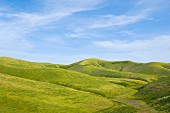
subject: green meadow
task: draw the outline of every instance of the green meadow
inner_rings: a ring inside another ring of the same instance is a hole
[[[147,63],[138,63],[130,61],[121,61],[115,62],[96,59],[87,59],[68,65],[45,63],[30,62],[6,57],[0,57],[0,113],[166,113],[170,112],[170,64],[168,63],[155,62]]]

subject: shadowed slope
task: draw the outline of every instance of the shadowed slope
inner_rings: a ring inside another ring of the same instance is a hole
[[[153,82],[148,84],[145,86],[139,89],[139,92],[135,95],[139,98],[137,99],[141,99],[145,101],[151,105],[152,106],[158,109],[158,110],[170,112],[170,76],[164,78],[162,78]]]

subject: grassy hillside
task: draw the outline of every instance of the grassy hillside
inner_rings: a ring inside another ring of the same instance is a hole
[[[84,113],[82,112],[116,113],[123,113],[148,112],[160,112],[169,111],[169,86],[168,82],[170,70],[170,63],[137,63],[129,61],[125,61],[113,62],[96,59],[87,59],[73,64],[67,65],[54,64],[46,63],[41,63],[31,62],[5,57],[0,57],[0,76],[1,92],[0,96],[1,100],[0,104],[0,108],[2,112],[38,112],[77,112]],[[155,92],[158,90],[152,90],[153,86],[158,86],[161,84],[163,87],[160,91],[165,93],[161,93]],[[153,101],[156,97],[160,101]],[[153,99],[150,94],[154,94],[155,96]],[[16,101],[20,102],[16,105]],[[23,106],[23,111],[20,111]],[[161,103],[163,99],[164,104]],[[163,85],[165,81],[166,85]],[[32,95],[36,95],[33,98]],[[167,86],[165,89],[164,86]]]
[[[132,93],[132,94],[136,92],[135,90],[126,88],[126,90],[123,86],[115,84],[111,84],[110,82],[94,77],[84,74],[68,70],[57,68],[48,68],[42,67],[36,66],[38,67],[32,66],[28,68],[27,68],[20,66],[15,67],[13,64],[11,67],[11,62],[8,66],[7,63],[5,65],[1,64],[0,65],[0,73],[6,74],[19,77],[45,82],[54,83],[52,84],[57,84],[74,88],[75,89],[77,89],[85,91],[90,91],[94,93],[101,94],[99,95],[105,96],[109,98],[115,97],[121,95],[125,93],[123,92],[131,91],[128,93]],[[120,90],[121,89],[123,90]]]
[[[73,65],[73,66],[68,68],[64,66],[61,67],[65,67],[63,68],[67,69],[79,72],[88,74],[94,76],[106,77],[113,78],[124,78],[133,79],[146,81],[150,81],[155,80],[155,77],[152,75],[148,75],[136,73],[128,72],[121,72],[116,70],[108,69],[101,67],[99,67],[91,65],[89,66],[88,64],[87,66]]]
[[[65,66],[61,66],[61,68],[67,69],[79,72],[88,74],[94,76],[106,77],[115,78],[124,78],[140,80],[147,81],[152,81],[156,79],[154,76],[155,75],[149,75],[137,73],[132,73],[131,71],[127,72],[125,72],[119,71],[119,69],[122,65],[123,64],[114,66],[114,64],[112,62],[106,61],[95,59],[86,59],[88,60],[84,60],[70,65]],[[116,67],[116,69],[112,68],[115,67]],[[126,63],[130,63],[132,62],[128,62]]]
[[[170,112],[170,76],[166,77],[165,77],[148,84],[139,89],[139,92],[135,95],[139,98],[137,99],[141,99],[145,101],[151,105],[152,106],[162,111],[165,111]]]
[[[170,64],[168,63],[155,62],[147,63],[137,63],[130,61],[123,61],[113,62],[96,59],[87,59],[82,61],[65,66],[60,66],[63,68],[76,71],[94,76],[99,76],[112,83],[117,84],[128,87],[137,89],[140,88],[139,92],[137,93],[138,97],[138,99],[141,99],[158,110],[169,111],[170,106],[169,105],[169,100],[170,92],[168,88],[170,89],[170,84],[168,84],[170,75]],[[165,99],[166,98],[165,102],[163,105],[162,102],[164,100],[158,101],[153,100],[156,98],[161,98]],[[162,86],[162,90],[152,90],[157,86]],[[164,83],[166,83],[166,87],[164,87]],[[144,86],[146,85],[148,81],[148,85]],[[152,87],[152,88],[149,87],[153,86]],[[160,91],[160,93],[157,92]]]
[[[48,67],[52,67],[56,68],[61,66],[63,65],[58,64],[44,63],[30,62],[22,60],[12,58],[8,57],[0,57],[0,65],[8,66],[12,67],[16,67],[21,68],[19,67],[26,68],[33,68],[31,67],[37,68]]]
[[[170,75],[170,64],[168,63],[155,63],[157,62],[149,63],[137,63],[130,61],[123,61],[113,62],[107,61],[96,59],[87,59],[76,63],[70,64],[72,65],[62,66],[64,68],[71,69],[76,71],[80,71],[83,70],[82,68],[90,66],[91,67],[98,67],[108,69],[114,70],[114,71],[116,70],[120,72],[131,72],[136,73],[137,76],[139,74],[137,73],[148,75],[153,75],[158,77],[161,76],[165,76]]]
[[[42,112],[47,113],[56,113],[58,112],[56,111],[73,113],[78,112],[93,112],[108,108],[113,106],[113,103],[109,100],[100,96],[86,92],[80,91],[66,87],[43,82],[39,82],[31,80],[20,78],[2,74],[0,74],[0,113],[27,113],[34,112],[38,113]]]

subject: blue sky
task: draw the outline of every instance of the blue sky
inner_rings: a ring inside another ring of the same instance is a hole
[[[7,56],[26,60],[42,62],[48,62],[68,64],[77,61],[88,58],[97,58],[114,61],[117,60],[130,60],[138,62],[149,62],[153,61],[170,62],[170,0],[95,0],[84,0],[86,1],[78,0],[0,0],[0,56]]]

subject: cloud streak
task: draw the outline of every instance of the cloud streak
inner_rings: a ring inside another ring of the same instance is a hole
[[[77,21],[71,26],[72,33],[69,35],[74,36],[79,36],[80,33],[82,38],[83,37],[86,37],[86,33],[87,35],[89,31],[101,29],[106,29],[108,28],[122,31],[121,28],[125,27],[129,25],[138,23],[139,22],[147,20],[151,21],[152,20],[149,16],[156,10],[157,10],[157,6],[162,2],[165,0],[157,0],[154,2],[153,2],[149,0],[145,0],[141,1],[137,1],[133,2],[133,5],[131,9],[125,13],[123,14],[117,15],[110,13],[111,14],[96,15],[93,17],[85,18],[79,18],[79,20],[75,20]],[[83,35],[84,33],[84,36]]]
[[[43,25],[44,26],[48,27],[52,23],[54,23],[60,20],[65,17],[69,16],[77,12],[84,11],[88,10],[93,9],[99,4],[101,3],[101,0],[89,0],[85,1],[73,0],[75,1],[69,0],[43,0],[42,11],[40,12],[36,11],[28,13],[29,12],[17,12],[13,11],[12,13],[11,9],[3,8],[5,7],[0,8],[0,27],[1,25],[0,33],[0,37],[1,43],[0,41],[1,48],[13,49],[13,47],[16,48],[24,47],[27,48],[33,47],[31,42],[26,39],[25,37],[35,31],[42,29]],[[42,3],[42,1],[40,0],[38,0],[38,3]],[[11,45],[9,46],[7,48],[7,45]],[[5,9],[5,13],[4,11]]]
[[[157,51],[161,52],[162,51],[166,51],[170,49],[170,44],[169,46],[170,39],[170,35],[162,35],[164,36],[160,36],[153,38],[151,38],[143,40],[132,40],[134,41],[120,40],[104,41],[99,41],[93,42],[93,45],[98,47],[108,49],[112,51],[126,51],[124,52],[131,51]]]
[[[99,41],[93,42],[93,48],[96,48],[97,50],[101,50],[99,51],[106,54],[102,55],[101,54],[101,58],[104,58],[112,60],[112,59],[119,60],[132,60],[142,62],[161,61],[167,62],[167,58],[169,58],[170,56],[170,51],[169,53],[170,47],[169,43],[170,41],[170,35],[161,35],[163,36],[159,36],[152,38],[150,38],[142,40],[135,40],[131,41],[123,40],[115,40],[109,41],[111,40],[105,41]]]
[[[91,23],[89,27],[91,29],[103,28],[110,27],[118,27],[125,26],[131,24],[133,24],[139,22],[143,20],[145,20],[149,19],[148,17],[155,9],[156,11],[156,6],[161,2],[157,0],[154,2],[153,2],[149,0],[144,0],[142,1],[138,1],[134,2],[135,5],[134,6],[131,10],[124,14],[120,15],[115,15],[113,14],[101,16],[98,18],[95,19],[97,20],[92,21],[92,25]]]
[[[112,15],[108,15],[104,16],[97,20],[96,21],[96,22],[88,27],[91,29],[103,28],[110,27],[117,27],[124,26],[138,22],[146,18],[146,14],[144,13],[145,14],[133,15],[129,15],[131,16],[125,15],[116,16]]]

